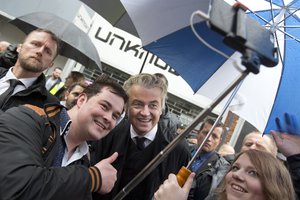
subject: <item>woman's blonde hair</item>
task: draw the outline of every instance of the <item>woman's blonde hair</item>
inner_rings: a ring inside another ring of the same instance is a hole
[[[270,153],[252,149],[239,153],[235,159],[232,164],[234,164],[239,157],[244,154],[248,155],[251,162],[258,172],[258,176],[262,186],[263,192],[266,200],[295,200],[295,194],[291,178],[289,173],[286,167],[278,160],[273,156]],[[220,185],[216,190],[216,195],[218,200],[227,200],[226,189],[226,183],[225,179],[226,175],[231,171],[229,170],[223,179]]]

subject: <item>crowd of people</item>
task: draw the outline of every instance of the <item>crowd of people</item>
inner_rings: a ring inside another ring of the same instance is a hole
[[[179,134],[180,122],[170,112],[166,103],[168,86],[168,81],[164,75],[143,73],[132,76],[122,86],[104,73],[90,84],[86,83],[84,75],[79,72],[72,71],[63,82],[61,76],[63,69],[58,67],[54,68],[52,74],[46,77],[43,72],[54,66],[54,61],[60,50],[60,39],[50,31],[45,29],[36,29],[27,35],[22,44],[14,45],[0,41],[0,157],[4,164],[0,166],[0,199],[113,199],[154,158]],[[188,199],[223,200],[247,199],[276,200],[291,200],[298,199],[300,195],[300,135],[272,131],[264,135],[257,131],[246,134],[239,153],[229,144],[221,144],[225,126],[211,117],[202,122],[196,134],[196,144],[189,146],[186,140],[180,141],[158,166],[145,177],[137,186],[127,193],[124,199],[133,200],[183,200]],[[189,168],[191,172],[182,188],[178,183],[176,175],[182,166],[186,166],[194,155],[195,159]],[[277,157],[279,152],[287,158],[283,161]],[[203,147],[198,151],[199,146]]]

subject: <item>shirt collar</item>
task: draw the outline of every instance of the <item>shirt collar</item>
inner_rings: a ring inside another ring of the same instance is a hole
[[[144,137],[151,141],[153,141],[154,140],[158,129],[158,125],[156,124],[150,131],[143,136]],[[131,138],[135,138],[133,137],[139,136],[134,129],[132,125],[130,127],[130,132]]]
[[[5,76],[6,80],[15,79],[16,79],[22,82],[23,85],[27,88],[33,84],[33,82],[37,80],[37,77],[29,78],[23,78],[19,79],[14,75],[12,71],[13,67],[11,67],[8,71]]]
[[[211,156],[214,152],[215,151],[210,151],[212,152],[208,152],[202,153],[204,152],[199,153],[197,157],[199,159],[205,159]],[[197,150],[196,148],[192,153],[192,156],[194,156]]]
[[[66,136],[70,127],[70,126],[72,122],[68,114],[66,109],[64,108],[63,108],[60,114],[60,135],[62,135]]]
[[[69,159],[68,158],[67,148],[65,148],[65,153],[62,162],[62,166],[66,166],[77,160],[81,159],[82,157],[88,153],[89,148],[87,142],[83,142],[83,143],[76,147],[75,151]],[[60,135],[64,137],[65,140],[72,122],[65,108],[63,108],[60,114]]]
[[[69,159],[68,160],[68,156],[67,149],[65,149],[65,153],[62,161],[62,166],[67,166],[75,161],[79,160],[80,159],[88,153],[89,149],[87,142],[83,142],[83,143],[76,147],[75,151]]]

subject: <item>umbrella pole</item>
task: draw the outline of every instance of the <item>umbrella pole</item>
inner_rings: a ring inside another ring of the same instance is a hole
[[[148,50],[144,59],[143,63],[139,72],[139,74],[141,74],[145,65],[147,59],[149,54],[149,52]]]
[[[200,145],[197,149],[197,150],[194,155],[191,159],[186,167],[188,169],[189,169],[191,165],[197,157],[200,152],[201,152],[202,148],[212,133],[214,129],[217,125],[218,123],[221,119],[228,107],[237,93],[239,89],[242,84],[243,80],[241,80],[236,87],[235,87],[233,92],[226,103],[221,112],[215,121],[213,125],[208,133]]]
[[[200,122],[204,120],[219,103],[235,88],[246,78],[250,71],[246,70],[244,71],[243,71],[239,78],[233,82],[231,86],[230,86],[219,96],[216,99],[210,106],[202,111],[194,120],[184,131],[184,132],[180,134],[171,141],[173,142],[170,143],[155,157],[132,179],[115,197],[113,200],[120,200],[122,199],[133,189],[147,176],[158,166],[171,151],[175,148],[177,144],[189,134]]]

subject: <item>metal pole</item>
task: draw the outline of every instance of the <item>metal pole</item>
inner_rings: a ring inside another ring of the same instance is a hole
[[[221,112],[215,121],[213,125],[208,133],[200,145],[197,149],[197,150],[194,155],[191,159],[186,167],[188,169],[189,169],[191,165],[197,157],[201,151],[204,145],[210,136],[217,125],[218,123],[221,119],[228,107],[237,93],[239,89],[242,84],[243,80],[241,80],[236,87],[235,87],[233,92],[224,106]]]
[[[180,134],[167,146],[142,169],[121,191],[117,194],[113,200],[120,200],[122,199],[133,189],[159,165],[164,159],[176,146],[179,142],[183,139],[202,121],[208,116],[211,112],[229,93],[242,81],[246,78],[250,71],[246,70],[240,75],[238,79],[233,82],[231,86],[230,86],[219,96],[217,98],[210,106],[202,111],[195,119],[185,130],[182,134]]]
[[[149,54],[149,52],[148,50],[144,59],[143,63],[139,72],[139,74],[141,74],[145,65],[147,59]]]

